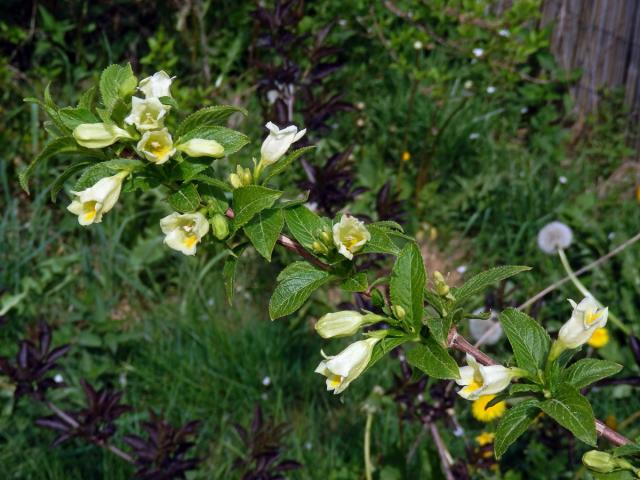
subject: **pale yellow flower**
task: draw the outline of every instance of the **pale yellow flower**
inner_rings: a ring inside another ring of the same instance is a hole
[[[179,214],[175,212],[159,220],[162,231],[165,235],[164,243],[171,248],[180,252],[186,255],[195,255],[198,244],[201,240],[209,231],[209,224],[205,216],[200,213]]]
[[[112,176],[102,178],[92,186],[80,192],[70,192],[76,196],[67,209],[78,217],[79,224],[85,226],[95,223],[101,223],[103,215],[112,209],[119,197],[123,180],[130,173],[126,172],[121,172]]]
[[[344,214],[339,222],[333,226],[333,239],[339,253],[349,259],[353,259],[353,255],[359,251],[371,238],[371,234],[367,229],[363,222],[349,215]]]
[[[145,132],[137,145],[137,150],[149,161],[158,165],[164,164],[166,162],[175,154],[176,150],[173,145],[172,137],[166,128],[163,129]]]

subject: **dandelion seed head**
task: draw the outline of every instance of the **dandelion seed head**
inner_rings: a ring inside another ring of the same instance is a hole
[[[544,226],[538,233],[537,242],[540,249],[544,252],[550,254],[555,254],[560,249],[564,249],[569,247],[573,239],[573,233],[570,227],[561,222],[555,221]]]

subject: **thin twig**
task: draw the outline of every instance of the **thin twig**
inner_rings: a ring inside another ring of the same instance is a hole
[[[450,454],[440,435],[439,431],[435,423],[431,422],[428,425],[430,432],[436,446],[441,462],[442,469],[446,479],[449,480],[456,480],[451,469],[452,459]]]

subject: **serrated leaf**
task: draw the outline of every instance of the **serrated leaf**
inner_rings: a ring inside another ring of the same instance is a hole
[[[306,249],[310,249],[314,241],[317,240],[316,236],[318,231],[322,230],[326,224],[324,220],[305,206],[301,205],[284,210],[284,214],[287,226],[289,231],[298,242]]]
[[[367,242],[359,253],[361,254],[372,253],[377,253],[398,255],[401,249],[396,245],[392,239],[391,231],[383,227],[377,227],[374,225],[367,225],[367,229],[371,235],[371,239]]]
[[[137,84],[137,80],[134,75],[130,63],[125,66],[114,64],[109,66],[102,72],[99,83],[99,87],[102,101],[106,110],[110,113],[118,100],[130,94],[134,93]]]
[[[456,303],[460,303],[470,298],[483,290],[489,286],[524,271],[530,270],[530,267],[524,266],[499,266],[480,273],[471,278],[462,287],[451,290],[456,299]]]
[[[519,367],[527,370],[535,374],[539,368],[543,368],[549,351],[551,341],[548,334],[535,320],[519,310],[510,308],[500,313],[500,321],[512,347],[516,361]]]
[[[263,182],[266,184],[268,180],[279,174],[285,170],[295,161],[301,156],[309,152],[315,148],[315,146],[307,146],[293,151],[273,165],[268,168],[267,172],[268,172]]]
[[[98,90],[96,86],[93,86],[89,88],[79,96],[78,107],[79,108],[85,109],[90,111],[94,109]]]
[[[405,310],[406,318],[406,322],[410,325],[420,325],[424,310],[423,304],[424,298],[424,291],[426,279],[426,273],[423,260],[419,249],[415,243],[409,243],[399,254],[394,265],[390,278],[390,294],[392,305],[401,307]]]
[[[201,173],[195,176],[193,180],[215,187],[223,191],[228,192],[233,191],[232,187],[225,182],[216,178],[212,177],[209,175]]]
[[[387,354],[399,346],[409,341],[408,337],[387,337],[376,343],[374,347],[371,358],[367,366],[367,370],[371,367]]]
[[[522,402],[509,409],[502,418],[497,426],[494,444],[495,456],[499,459],[506,451],[510,445],[514,442],[526,431],[537,415],[540,402],[534,399],[530,399]]]
[[[283,192],[256,185],[251,185],[233,190],[234,228],[238,230],[245,225],[259,212],[272,207],[276,200],[281,196]]]
[[[88,123],[96,123],[100,120],[90,111],[83,108],[66,107],[59,110],[58,114],[60,119],[69,130],[74,130],[78,125]]]
[[[25,102],[34,103],[40,106],[47,114],[51,121],[59,131],[60,134],[67,135],[71,132],[64,124],[60,118],[58,112],[58,107],[52,99],[50,93],[50,83],[48,83],[44,91],[44,100],[32,97],[28,97],[23,99]]]
[[[366,273],[362,272],[354,275],[346,280],[341,284],[341,288],[345,291],[350,292],[363,292],[367,290],[368,286],[368,281]]]
[[[533,384],[527,384],[521,383],[519,384],[512,384],[510,387],[509,392],[511,395],[515,395],[525,393],[539,393],[543,391],[543,387],[539,385]]]
[[[179,212],[186,213],[193,212],[199,208],[200,204],[200,198],[196,186],[192,184],[187,184],[179,190],[168,197],[168,202],[173,209]]]
[[[73,188],[73,192],[79,192],[92,186],[102,178],[113,175],[113,171],[102,162],[100,163],[94,164],[84,170],[76,182]]]
[[[596,446],[596,433],[594,416],[591,405],[587,399],[579,393],[576,387],[566,383],[563,383],[558,386],[553,398],[546,400],[540,404],[540,408],[548,415],[558,422],[562,426],[568,429],[580,440],[592,446]]]
[[[185,161],[173,163],[170,174],[172,178],[184,181],[189,181],[194,179],[200,174],[209,168],[209,166],[205,164],[193,162],[186,159]]]
[[[446,343],[448,337],[449,331],[451,328],[453,316],[452,315],[448,315],[444,317],[427,317],[427,325],[431,334],[435,338],[437,342],[444,346]]]
[[[611,452],[615,458],[620,457],[627,456],[636,455],[640,454],[640,445],[636,443],[631,443],[614,448]]]
[[[243,108],[232,106],[220,105],[222,106],[212,106],[201,109],[187,116],[183,122],[178,127],[175,133],[176,137],[178,137],[196,128],[210,126],[223,125],[230,116],[235,113],[240,113],[245,116],[249,113]]]
[[[63,173],[53,182],[51,187],[50,194],[52,202],[55,202],[58,194],[63,187],[66,180],[73,176],[73,175],[92,164],[89,162],[81,162],[72,165],[65,169]]]
[[[292,313],[299,309],[302,305],[316,289],[328,282],[332,278],[330,274],[313,266],[308,263],[299,261],[291,264],[282,271],[278,277],[278,283],[269,303],[269,313],[272,320],[279,318]]]
[[[227,156],[237,152],[243,147],[250,142],[249,137],[237,131],[221,126],[205,126],[190,130],[183,134],[176,142],[176,146],[195,138],[210,140],[215,140],[225,148],[224,152]]]
[[[273,250],[284,225],[284,217],[281,209],[266,209],[256,214],[244,227],[244,232],[258,252],[270,263]]]
[[[20,172],[19,177],[19,181],[22,188],[29,194],[28,180],[30,175],[38,164],[54,156],[62,153],[73,154],[85,153],[86,149],[81,148],[72,137],[62,137],[51,140],[23,171]]]
[[[445,348],[438,344],[432,337],[428,337],[422,344],[417,344],[415,347],[408,351],[406,356],[409,363],[434,378],[441,379],[455,379],[459,378],[459,368],[457,364]]]
[[[139,171],[144,169],[148,164],[140,160],[131,159],[125,158],[119,158],[111,160],[100,163],[105,166],[111,170],[117,172],[125,170],[131,172]]]
[[[573,364],[563,372],[563,379],[579,389],[583,388],[599,380],[616,374],[622,370],[623,366],[611,361],[596,359],[581,359]]]

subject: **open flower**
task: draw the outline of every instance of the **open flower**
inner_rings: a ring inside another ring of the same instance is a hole
[[[566,224],[556,221],[554,221],[545,225],[538,233],[537,242],[540,249],[544,252],[550,254],[556,254],[559,249],[565,249],[571,245],[573,238],[573,232]]]
[[[117,201],[120,195],[122,182],[129,172],[124,171],[112,176],[102,178],[92,186],[80,192],[70,192],[76,196],[67,209],[74,214],[78,216],[78,222],[84,226],[101,222],[103,214],[111,210]]]
[[[264,141],[261,148],[261,164],[266,167],[275,163],[286,153],[290,146],[304,136],[306,129],[299,131],[297,127],[293,125],[287,127],[281,130],[271,122],[267,122],[266,127],[270,131],[269,135]]]
[[[169,247],[186,255],[195,255],[198,242],[209,232],[209,224],[204,215],[200,213],[180,214],[174,212],[160,220],[160,225],[163,233],[166,235],[164,241]]]
[[[224,156],[225,149],[221,144],[214,140],[195,138],[178,145],[177,149],[192,157],[207,157],[220,158]]]
[[[316,324],[315,328],[319,335],[324,338],[330,338],[354,335],[362,326],[382,319],[383,317],[373,314],[368,314],[364,315],[357,311],[341,311],[327,314],[320,318]]]
[[[487,404],[494,399],[497,395],[484,395],[472,402],[472,414],[475,419],[482,422],[490,422],[504,415],[506,411],[506,402],[500,401],[487,409]]]
[[[137,145],[137,149],[146,159],[155,164],[160,165],[168,161],[171,156],[175,154],[176,150],[173,145],[172,137],[166,128],[161,130],[149,131],[144,133]]]
[[[110,125],[103,123],[88,123],[79,125],[74,129],[72,134],[78,144],[86,148],[95,149],[104,148],[113,144],[122,139],[129,139],[133,137],[125,130],[115,125]]]
[[[125,119],[125,123],[130,124],[134,124],[139,131],[157,130],[163,127],[163,120],[169,109],[169,107],[161,103],[159,99],[155,97],[144,99],[137,97],[132,97],[132,108],[131,112]]]
[[[353,259],[353,254],[359,251],[372,237],[363,222],[349,215],[344,214],[339,222],[333,226],[333,239],[339,253],[349,259]]]
[[[325,357],[325,360],[321,361],[315,371],[326,377],[326,382],[327,390],[332,391],[336,394],[343,392],[349,385],[354,380],[363,373],[369,362],[375,345],[380,340],[375,338],[369,338],[369,339],[358,341],[350,345],[336,356]]]
[[[512,379],[522,375],[522,370],[515,368],[509,368],[499,365],[482,366],[472,356],[467,354],[466,358],[468,366],[460,367],[459,372],[460,378],[456,380],[457,384],[464,387],[458,391],[459,395],[468,400],[477,400],[482,396],[496,394],[508,387]]]
[[[570,349],[577,348],[588,342],[597,330],[605,327],[608,317],[608,308],[600,308],[599,304],[591,297],[586,297],[577,305],[573,300],[569,300],[573,308],[572,316],[561,328],[558,335],[558,343],[564,347]]]
[[[165,71],[160,71],[151,76],[140,81],[138,89],[143,92],[146,98],[171,97],[170,88],[172,81],[174,77],[170,77]]]

